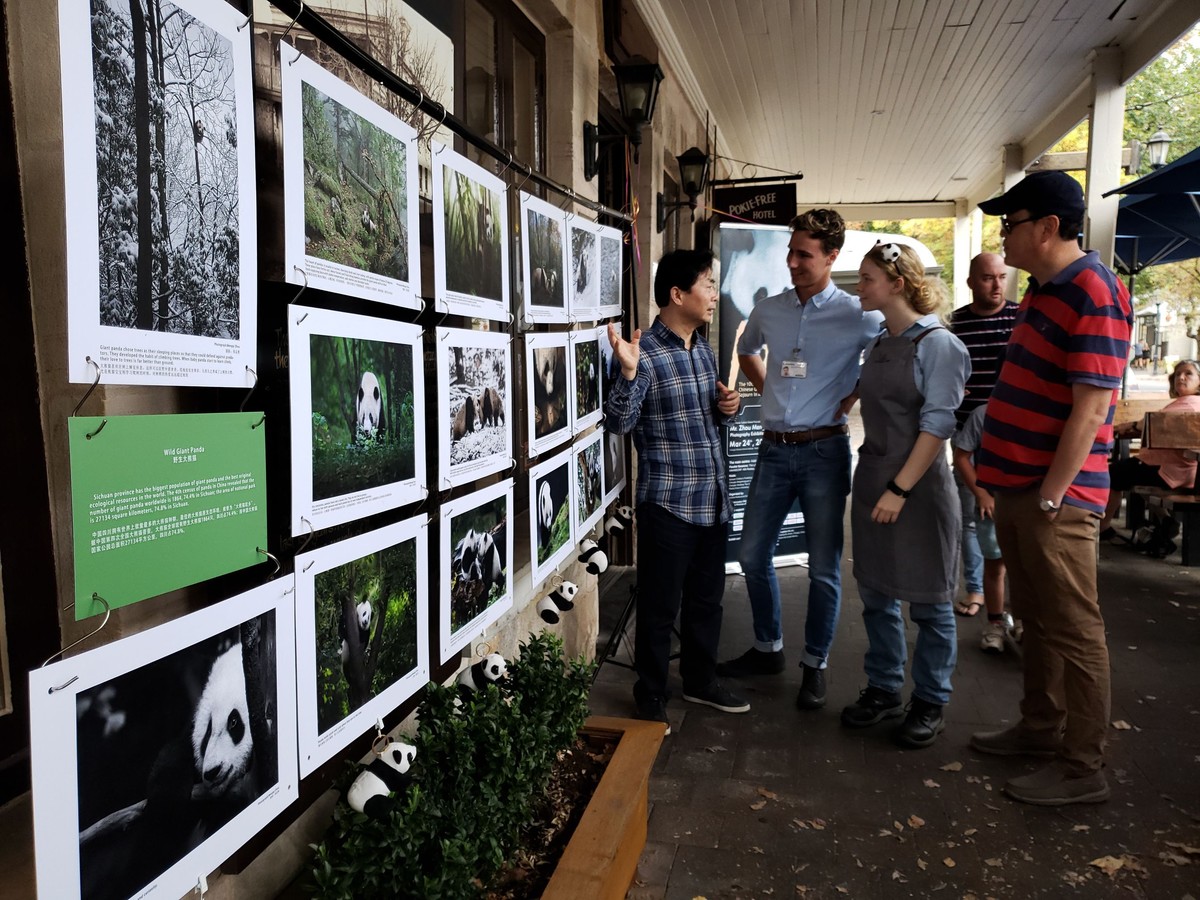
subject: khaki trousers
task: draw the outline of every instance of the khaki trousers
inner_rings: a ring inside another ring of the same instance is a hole
[[[1077,507],[1064,505],[1052,521],[1040,510],[1038,490],[997,494],[995,512],[997,536],[1010,581],[1013,616],[1023,621],[1024,698],[1021,704],[1023,726],[1031,731],[1044,733],[1064,729],[1061,758],[1072,775],[1084,776],[1102,768],[1110,708],[1110,667],[1104,625],[1099,606],[1097,588],[1097,516]]]

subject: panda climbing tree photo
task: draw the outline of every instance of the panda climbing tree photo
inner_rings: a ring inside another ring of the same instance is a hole
[[[322,734],[415,668],[418,663],[418,608],[416,538],[411,539],[321,572],[315,578],[317,732]]]
[[[313,333],[310,337],[310,369],[312,412],[312,500],[320,501],[411,479],[415,470],[415,428],[412,348],[404,344]]]

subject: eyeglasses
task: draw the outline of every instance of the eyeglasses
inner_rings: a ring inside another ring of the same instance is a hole
[[[1018,226],[1025,223],[1035,221],[1046,216],[1030,216],[1024,219],[1014,221],[1003,215],[1000,219],[1000,229],[1002,235],[1009,235]]]

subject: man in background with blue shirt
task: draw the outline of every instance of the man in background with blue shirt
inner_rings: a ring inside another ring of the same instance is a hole
[[[718,674],[729,677],[776,674],[784,670],[780,594],[773,559],[781,525],[795,500],[803,514],[808,557],[809,589],[801,688],[796,702],[799,709],[821,709],[826,703],[825,669],[837,625],[841,599],[840,562],[846,497],[849,493],[851,455],[846,417],[855,402],[861,351],[879,334],[883,319],[878,312],[864,313],[857,298],[832,284],[832,269],[845,240],[845,222],[834,209],[812,209],[793,219],[787,261],[794,288],[761,301],[752,311],[737,347],[740,368],[762,396],[763,436],[745,510],[739,563],[745,575],[754,625],[754,646],[743,655],[718,666]]]
[[[680,613],[680,669],[684,700],[732,713],[745,713],[750,705],[716,680],[716,655],[721,627],[725,551],[731,510],[720,427],[739,410],[740,396],[717,381],[716,354],[696,330],[711,322],[719,297],[712,274],[713,255],[707,251],[683,250],[667,253],[659,262],[653,287],[660,315],[644,334],[639,328],[627,342],[609,325],[609,338],[621,371],[608,396],[605,425],[610,432],[632,433],[639,462],[636,493],[638,597],[636,611],[635,664],[638,679],[633,688],[638,718],[664,722],[669,733],[667,679],[673,624]]]

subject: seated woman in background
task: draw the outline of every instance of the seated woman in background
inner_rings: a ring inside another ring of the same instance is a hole
[[[1110,498],[1101,525],[1100,540],[1126,540],[1111,527],[1111,522],[1120,507],[1124,492],[1135,486],[1152,486],[1173,490],[1194,488],[1197,469],[1196,454],[1181,450],[1144,448],[1136,456],[1110,464]],[[1177,363],[1169,378],[1169,395],[1174,399],[1163,408],[1162,412],[1200,412],[1200,366],[1194,360],[1184,360]],[[1114,435],[1118,438],[1140,437],[1142,428],[1141,423],[1133,423],[1123,427]]]

